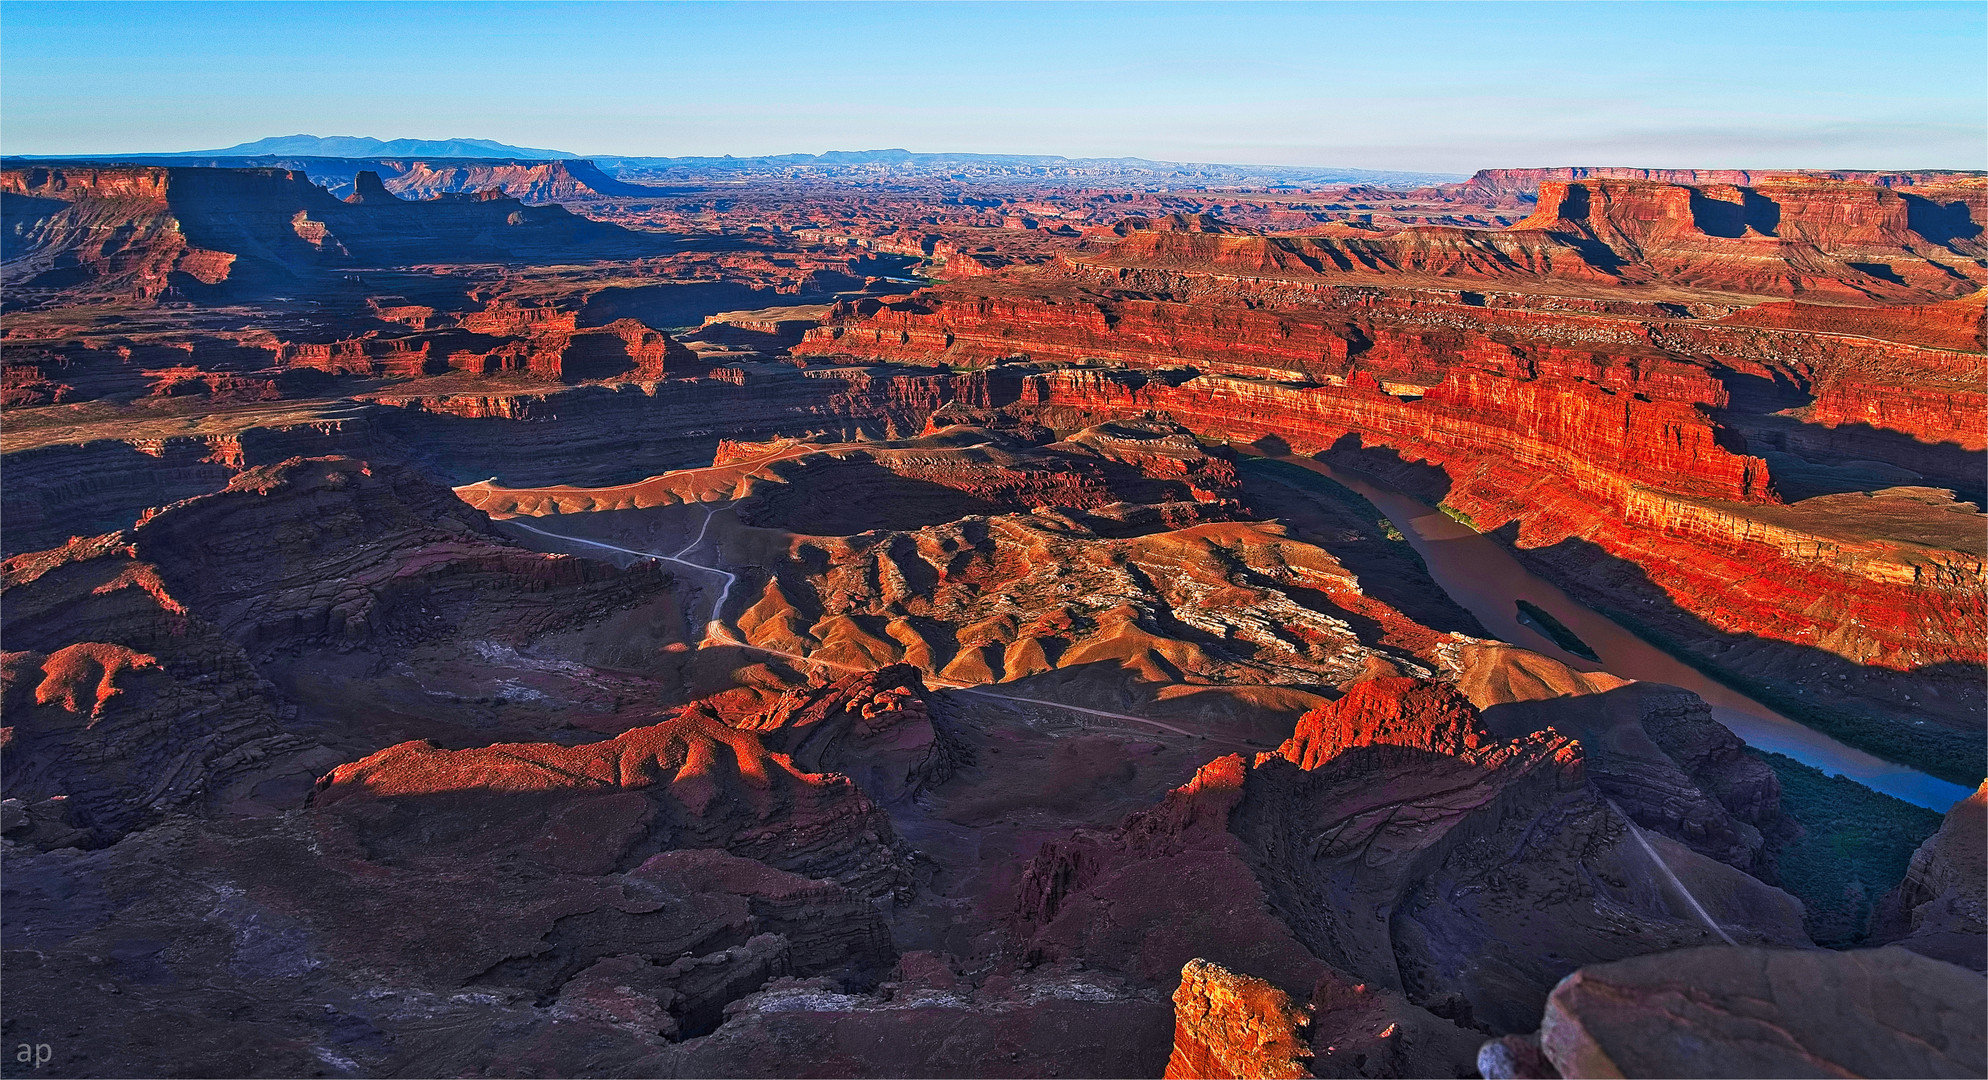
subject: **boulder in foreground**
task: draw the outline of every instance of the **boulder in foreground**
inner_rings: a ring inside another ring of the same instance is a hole
[[[1898,948],[1838,952],[1748,947],[1699,947],[1585,967],[1561,981],[1547,1000],[1539,1042],[1554,1067],[1566,1077],[1980,1077],[1988,1074],[1988,982],[1973,972]]]

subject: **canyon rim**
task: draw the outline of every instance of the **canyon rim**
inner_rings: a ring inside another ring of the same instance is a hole
[[[8,146],[0,160],[0,1073],[9,1076],[1377,1077],[1980,1076],[1988,1071],[1988,308],[1988,170],[1915,126],[1916,144],[1665,142],[1539,142],[1591,106],[1566,100],[1513,119],[1476,86],[1495,153],[1416,112],[1391,72],[1306,124],[1427,123],[1340,165],[1198,163],[1193,140],[1262,123],[1196,112],[1320,75],[1297,59],[1246,72],[1198,67],[1240,33],[1396,32],[1467,68],[1444,34],[1521,41],[1524,20],[1572,19],[1570,42],[1614,33],[1631,71],[1649,18],[1773,20],[1792,55],[1910,66],[1856,5],[1124,7],[1081,65],[1073,34],[1103,14],[1088,7],[897,9],[889,32],[957,47],[958,86],[921,56],[879,55],[880,8],[793,5],[810,43],[768,32],[766,8],[393,5],[272,8],[252,41],[203,4],[132,16],[65,4],[6,10]],[[583,120],[601,100],[659,109],[626,40],[662,27],[685,35],[672,124],[752,116],[723,151]],[[167,50],[200,26],[231,51],[210,72],[245,117],[349,115],[371,135],[212,138]],[[364,73],[420,56],[391,105],[372,79],[303,99],[241,90],[314,40]],[[780,153],[810,116],[856,136],[898,125],[935,149]],[[71,145],[62,126],[139,73],[159,79],[156,101]],[[505,29],[539,33],[552,60],[598,59],[601,85],[547,85]],[[1763,58],[1737,114],[1768,118],[1798,75]],[[1004,127],[1063,81],[1105,96],[1034,121],[1034,143]],[[465,70],[516,72],[475,110],[429,80]],[[1688,39],[1662,61],[1677,79],[1712,78],[1724,46]],[[1897,17],[1948,27],[1985,39],[1978,5],[1926,5]],[[963,111],[940,140],[907,102],[915,84]],[[818,100],[791,91],[802,59],[831,56],[875,81],[817,69]],[[572,142],[524,121],[523,92],[572,118]],[[703,53],[746,39],[756,90]],[[77,41],[129,59],[130,72],[77,70]],[[1903,87],[1938,105],[1939,58]]]

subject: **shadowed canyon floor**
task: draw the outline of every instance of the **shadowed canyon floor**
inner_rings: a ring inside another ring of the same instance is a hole
[[[1066,187],[1005,177],[644,173],[641,163],[317,158],[247,163],[6,162],[3,364],[3,1039],[51,1049],[35,1075],[1219,1076],[1980,1075],[1983,1070],[1984,466],[1988,179],[1978,174],[1505,170],[1434,188]]]

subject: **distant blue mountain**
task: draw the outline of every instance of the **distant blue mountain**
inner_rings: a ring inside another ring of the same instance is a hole
[[[1000,183],[1094,183],[1198,187],[1353,185],[1404,188],[1464,180],[1463,175],[1396,170],[1157,161],[1138,158],[1072,158],[1048,155],[912,152],[902,148],[742,157],[664,157],[578,154],[565,151],[520,147],[482,139],[418,140],[300,134],[266,138],[216,150],[110,155],[14,155],[21,160],[109,161],[218,167],[274,166],[303,169],[322,182],[350,185],[351,163],[388,160],[493,159],[516,161],[593,161],[600,169],[588,183],[605,192],[610,179],[651,184],[727,182],[757,176],[863,181],[871,180],[928,179]]]
[[[402,139],[387,141],[366,137],[342,136],[327,137],[300,134],[266,138],[221,149],[148,156],[250,157],[269,156],[341,158],[418,157],[481,158],[524,158],[542,160],[575,159],[582,155],[564,151],[518,147],[489,140],[475,139],[424,140]]]

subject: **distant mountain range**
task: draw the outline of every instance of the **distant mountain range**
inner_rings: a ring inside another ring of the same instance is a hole
[[[582,156],[565,151],[519,147],[483,139],[457,139],[437,140],[399,139],[387,141],[366,137],[344,136],[323,137],[305,134],[265,138],[220,149],[143,156],[174,157],[219,157],[292,156],[335,158],[369,158],[374,157],[531,158],[543,160],[575,159]]]
[[[593,160],[610,176],[629,181],[688,182],[749,176],[783,176],[796,178],[875,179],[949,178],[965,181],[1105,181],[1188,186],[1238,186],[1367,184],[1385,187],[1421,186],[1464,179],[1452,174],[1298,166],[1272,166],[1168,162],[1134,158],[1070,158],[1061,156],[960,153],[914,153],[901,148],[749,157],[647,157],[608,155],[586,156],[566,151],[520,147],[482,139],[417,140],[299,134],[262,139],[216,150],[111,155],[18,155],[21,160],[176,162],[213,166],[272,165],[288,168],[285,161],[453,159],[527,161]]]

